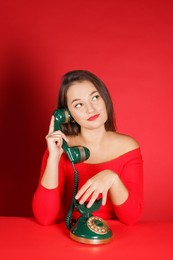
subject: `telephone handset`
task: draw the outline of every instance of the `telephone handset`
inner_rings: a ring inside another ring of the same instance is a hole
[[[77,146],[69,147],[64,139],[63,141],[62,148],[67,155],[72,164],[74,171],[74,188],[72,198],[72,200],[69,211],[66,218],[66,225],[70,232],[70,237],[76,241],[83,243],[90,244],[104,244],[109,243],[112,239],[112,232],[106,222],[102,219],[96,216],[93,216],[91,213],[99,209],[101,205],[102,199],[95,201],[91,208],[87,208],[85,203],[81,205],[75,198],[78,188],[78,173],[74,164],[77,163],[82,162],[88,159],[90,155],[90,152],[88,148],[81,146]],[[70,112],[66,109],[58,109],[54,111],[54,130],[61,130],[61,124],[70,123],[71,117]],[[74,225],[71,225],[71,218],[74,207],[78,210],[81,215]]]
[[[85,147],[81,146],[69,147],[68,146],[65,140],[63,140],[62,148],[67,154],[69,158],[72,163],[76,163],[84,161],[88,159],[90,155],[89,149]],[[59,110],[55,110],[54,115],[55,120],[54,123],[54,130],[61,130],[61,124],[69,123],[71,118],[71,116],[68,110],[64,109],[57,109]]]

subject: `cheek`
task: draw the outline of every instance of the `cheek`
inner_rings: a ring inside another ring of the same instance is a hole
[[[81,117],[81,113],[80,113],[77,111],[75,110],[74,112],[74,109],[69,107],[70,108],[68,108],[71,114],[71,115],[76,122],[78,122],[79,121]]]
[[[108,115],[107,110],[105,104],[103,105],[103,109],[106,120],[108,119]]]
[[[101,108],[104,113],[107,114],[107,111],[106,106],[104,102],[101,103]]]

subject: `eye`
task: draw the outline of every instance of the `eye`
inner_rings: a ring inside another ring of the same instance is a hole
[[[77,103],[76,105],[75,103],[75,108],[80,108],[82,105],[82,103]]]
[[[92,101],[94,101],[98,99],[99,99],[100,96],[98,94],[92,97]]]

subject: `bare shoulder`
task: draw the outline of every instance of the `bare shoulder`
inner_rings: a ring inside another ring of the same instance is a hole
[[[115,132],[117,133],[114,133],[114,138],[113,136],[114,141],[113,141],[114,143],[118,148],[121,153],[125,153],[132,150],[139,148],[139,143],[132,137],[131,136],[119,133]]]
[[[123,144],[129,147],[130,148],[135,148],[139,147],[139,145],[137,141],[132,137],[131,136],[119,133],[117,133],[117,134],[119,138],[119,139],[122,143]]]

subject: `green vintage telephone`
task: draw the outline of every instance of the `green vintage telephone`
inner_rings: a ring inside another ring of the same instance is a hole
[[[85,203],[81,205],[75,198],[78,188],[78,173],[75,167],[75,163],[79,163],[88,159],[90,155],[90,152],[88,148],[81,146],[69,147],[64,139],[63,141],[62,148],[67,155],[72,164],[74,171],[74,189],[73,193],[72,200],[69,211],[66,218],[66,225],[70,232],[70,237],[76,241],[83,243],[90,244],[106,244],[112,240],[112,232],[106,222],[102,219],[96,216],[93,216],[91,213],[99,209],[101,205],[102,199],[97,200],[90,208],[87,208]],[[61,130],[61,124],[70,123],[71,116],[68,110],[64,109],[59,109],[54,111],[54,130]],[[79,211],[81,215],[74,225],[71,224],[71,218],[74,207]]]

